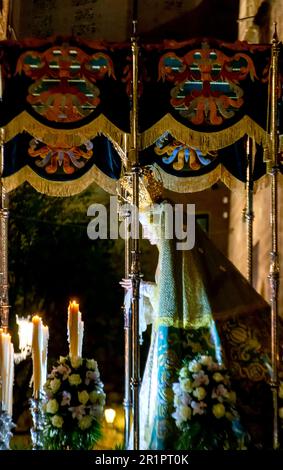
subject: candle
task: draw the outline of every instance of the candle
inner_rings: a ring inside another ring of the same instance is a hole
[[[41,385],[42,389],[44,384],[45,384],[47,377],[47,357],[48,347],[49,333],[49,329],[47,326],[43,326],[43,340],[42,359],[42,376]]]
[[[69,349],[69,353],[70,357],[80,357],[79,344],[79,331],[81,320],[80,321],[81,315],[79,311],[79,304],[75,301],[71,301],[69,305],[68,312],[68,329]]]
[[[13,393],[14,373],[14,347],[12,343],[10,343],[10,351],[9,357],[10,355],[9,366],[9,378],[8,391],[8,395],[7,410],[9,415],[12,416],[13,410]]]
[[[42,322],[41,318],[37,315],[32,318],[33,328],[32,345],[33,367],[33,384],[34,398],[38,398],[41,390],[42,384],[42,361],[43,339],[43,333]]]
[[[11,342],[11,335],[7,333],[4,333],[2,329],[0,329],[0,373],[1,377],[0,398],[4,410],[8,412],[12,416],[13,394],[14,368],[14,350],[13,345]]]

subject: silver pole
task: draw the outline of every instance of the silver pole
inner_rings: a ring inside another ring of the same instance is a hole
[[[132,100],[131,123],[131,161],[132,165],[131,168],[133,191],[132,203],[134,208],[133,215],[133,223],[134,233],[132,239],[132,258],[130,275],[132,282],[132,375],[131,383],[132,387],[133,411],[133,446],[134,450],[139,450],[140,445],[139,416],[140,409],[139,404],[140,378],[140,355],[139,332],[139,312],[140,280],[141,276],[140,263],[139,222],[138,216],[139,206],[139,177],[140,173],[138,143],[138,59],[139,49],[136,34],[137,21],[134,15],[133,26],[133,35],[131,40],[132,56]]]
[[[247,225],[247,231],[246,229],[247,237],[247,278],[251,285],[253,284],[253,222],[254,218],[253,205],[253,177],[252,173],[253,167],[252,142],[251,138],[247,135],[247,148],[246,146],[247,154],[247,160],[246,183],[246,206],[245,217]]]
[[[278,240],[278,174],[279,170],[278,163],[279,141],[278,128],[278,96],[279,80],[278,61],[280,48],[275,24],[275,29],[272,41],[271,74],[271,105],[270,128],[270,140],[271,146],[270,157],[271,161],[268,165],[271,181],[271,229],[272,249],[270,253],[270,268],[269,273],[271,312],[271,356],[272,364],[271,387],[273,399],[273,449],[279,449],[278,408],[278,374],[279,352],[278,323],[278,309],[279,287],[280,270],[279,265]]]
[[[0,317],[1,327],[7,332],[9,321],[9,309],[8,286],[8,219],[9,215],[8,206],[8,197],[4,186],[2,177],[4,169],[4,130],[2,127],[0,137],[0,143],[1,147],[0,156],[0,173],[1,177],[0,184]]]

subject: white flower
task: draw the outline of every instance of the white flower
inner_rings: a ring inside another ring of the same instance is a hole
[[[54,379],[50,381],[50,388],[54,394],[58,391],[61,385],[61,380],[57,378],[54,378]]]
[[[97,362],[93,359],[86,359],[86,367],[91,370],[96,370],[97,368]]]
[[[83,404],[84,405],[88,402],[89,398],[89,395],[87,391],[86,390],[82,390],[84,391],[78,392],[78,398],[79,402]]]
[[[79,374],[71,374],[71,376],[70,374],[68,378],[70,385],[78,386],[76,385],[78,385],[82,382],[81,378]]]
[[[52,425],[55,427],[60,428],[63,426],[64,421],[62,417],[58,415],[56,415],[51,418]]]
[[[56,414],[59,408],[59,405],[56,399],[53,399],[49,400],[46,406],[46,409],[47,413],[54,414]]]
[[[103,406],[98,405],[94,405],[89,408],[89,414],[97,419],[101,419],[103,416]]]
[[[193,391],[193,395],[197,398],[199,399],[197,400],[202,400],[204,399],[206,395],[206,391],[204,387],[198,387]]]
[[[84,405],[78,405],[80,406],[72,407],[68,408],[68,410],[72,413],[72,417],[73,419],[77,418],[79,420],[84,416],[86,412],[85,409]]]
[[[63,406],[70,405],[71,399],[71,394],[69,392],[65,391],[62,392],[62,397],[61,406]]]
[[[91,415],[87,415],[80,419],[79,420],[78,424],[80,428],[80,429],[84,430],[89,428],[91,426],[92,422],[93,419]]]

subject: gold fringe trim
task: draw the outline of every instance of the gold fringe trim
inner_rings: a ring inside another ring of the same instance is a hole
[[[144,149],[154,144],[158,138],[167,131],[176,139],[187,145],[195,147],[199,149],[204,153],[208,151],[215,150],[226,147],[233,144],[245,135],[254,138],[257,143],[261,144],[265,143],[268,135],[264,129],[262,128],[248,116],[244,116],[240,121],[224,130],[205,133],[190,129],[176,120],[168,113],[150,128],[142,133],[140,137],[140,141],[141,149]]]
[[[239,192],[245,190],[245,184],[232,175],[221,163],[213,170],[211,172],[204,175],[192,177],[180,177],[172,175],[166,172],[155,163],[153,170],[155,177],[162,180],[163,185],[167,190],[179,193],[190,193],[202,191],[208,189],[213,185],[219,181],[223,182],[230,190]],[[270,183],[268,175],[264,175],[261,179],[254,183],[254,193],[265,187],[267,187]]]
[[[26,166],[13,175],[2,179],[4,188],[9,192],[17,188],[25,182],[27,182],[37,191],[46,195],[53,196],[59,196],[66,197],[75,195],[80,193],[93,183],[95,183],[110,194],[116,194],[116,188],[117,182],[105,174],[94,165],[86,174],[75,180],[66,182],[51,181],[36,174],[30,167]]]
[[[46,144],[53,145],[60,143],[70,147],[82,145],[87,139],[91,139],[98,135],[102,134],[106,136],[107,138],[120,147],[122,153],[124,152],[125,138],[126,133],[117,127],[102,114],[88,124],[74,129],[55,129],[47,126],[39,122],[24,110],[4,127],[5,142],[9,141],[19,134],[25,131]]]

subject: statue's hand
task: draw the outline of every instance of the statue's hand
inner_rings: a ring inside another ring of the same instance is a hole
[[[122,279],[119,283],[124,289],[128,291],[132,289],[132,283],[131,279]]]

